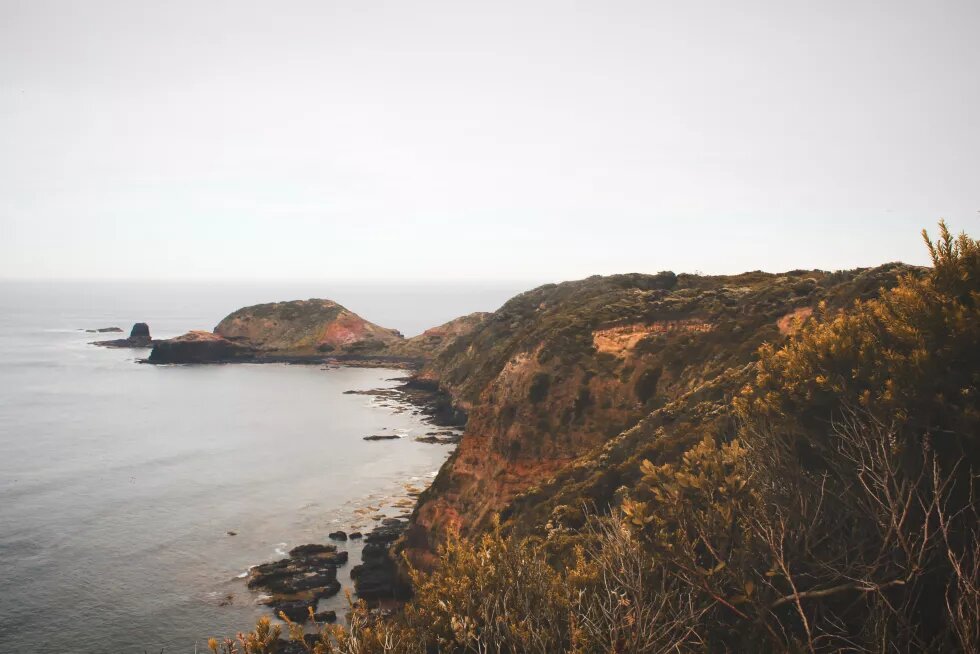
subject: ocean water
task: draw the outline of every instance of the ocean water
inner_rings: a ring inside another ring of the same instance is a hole
[[[407,485],[425,487],[450,452],[448,447],[414,442],[413,437],[431,429],[419,417],[363,395],[345,395],[343,391],[393,386],[403,371],[279,365],[152,366],[136,362],[149,351],[97,348],[89,341],[119,336],[78,331],[147,321],[155,338],[172,336],[193,328],[211,329],[229,311],[256,302],[313,297],[333,298],[370,320],[412,334],[466,312],[494,309],[521,286],[384,286],[127,284],[0,282],[0,653],[169,653],[205,651],[208,636],[233,635],[267,613],[241,577],[251,565],[279,558],[293,545],[325,541],[329,530],[371,527],[370,514],[399,515]],[[404,434],[401,440],[368,442],[361,437],[386,431]],[[347,586],[349,568],[360,560],[358,544],[350,543],[351,561],[338,576]],[[320,609],[345,607],[343,594],[320,603]]]

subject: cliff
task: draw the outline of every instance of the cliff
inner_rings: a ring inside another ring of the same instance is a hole
[[[675,274],[609,276],[543,286],[517,296],[436,354],[418,376],[439,384],[470,417],[461,443],[419,502],[406,543],[419,564],[449,528],[471,533],[487,526],[493,514],[501,512],[507,528],[522,532],[541,531],[550,520],[574,520],[584,502],[605,505],[622,486],[633,484],[640,457],[652,458],[650,448],[680,448],[690,439],[728,423],[727,399],[744,384],[762,343],[780,343],[815,311],[833,312],[859,298],[872,298],[912,268],[889,263],[879,268],[841,272],[795,271],[783,274],[752,273],[714,277]],[[662,425],[672,423],[671,439],[662,439]]]

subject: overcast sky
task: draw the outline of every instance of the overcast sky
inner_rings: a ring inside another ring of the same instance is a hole
[[[854,267],[894,260],[925,263],[918,231],[944,216],[955,228],[980,233],[980,2],[746,1],[489,1],[95,1],[0,0],[0,278],[445,280],[456,279],[560,280],[602,273],[663,270],[714,272]]]

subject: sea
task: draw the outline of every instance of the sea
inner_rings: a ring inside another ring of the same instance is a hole
[[[0,285],[0,654],[57,653],[167,654],[205,652],[208,637],[232,636],[270,613],[243,581],[250,566],[278,559],[297,544],[326,542],[330,530],[369,530],[378,517],[404,515],[407,495],[429,484],[453,446],[418,443],[413,438],[433,429],[411,410],[377,398],[344,391],[393,387],[404,370],[274,364],[156,366],[140,362],[150,351],[95,347],[92,341],[126,336],[134,322],[147,322],[155,339],[175,336],[191,329],[211,330],[223,316],[240,307],[263,302],[321,297],[335,300],[370,321],[402,331],[407,337],[470,311],[491,311],[528,286],[520,284],[393,284],[2,281]],[[359,544],[348,540],[351,562],[339,570],[339,580],[349,589],[349,568],[360,561]],[[344,592],[320,603],[319,609],[346,610]],[[398,440],[364,441],[364,435],[401,434]],[[84,331],[119,326],[125,334],[101,334]]]

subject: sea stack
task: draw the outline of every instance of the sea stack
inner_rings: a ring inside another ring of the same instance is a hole
[[[151,348],[153,345],[148,324],[144,322],[139,322],[134,324],[128,338],[93,342],[92,344],[103,347],[116,348]]]

